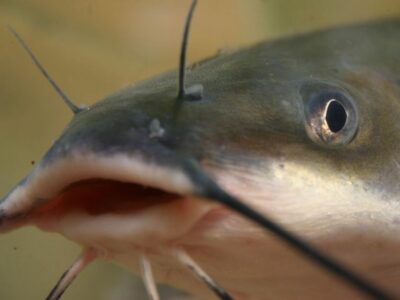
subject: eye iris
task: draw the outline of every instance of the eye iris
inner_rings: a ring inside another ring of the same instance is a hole
[[[359,122],[357,104],[356,99],[347,91],[337,87],[329,86],[326,83],[312,82],[303,85],[300,91],[304,106],[304,123],[306,132],[309,138],[318,145],[329,147],[337,147],[346,145],[354,140],[359,130]]]
[[[345,109],[341,103],[335,100],[330,100],[327,104],[325,117],[325,121],[331,131],[331,132],[336,133],[340,131],[345,126],[347,119],[347,113]]]

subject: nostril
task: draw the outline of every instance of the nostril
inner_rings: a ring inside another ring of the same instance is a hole
[[[164,135],[165,131],[165,130],[162,126],[160,121],[157,119],[153,119],[150,124],[149,127],[149,137],[152,138],[160,138]]]

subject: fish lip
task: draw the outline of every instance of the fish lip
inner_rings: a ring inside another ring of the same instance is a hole
[[[67,155],[50,163],[44,158],[31,173],[12,189],[0,202],[0,232],[8,231],[24,224],[23,219],[29,212],[51,200],[70,184],[87,179],[102,179],[133,183],[151,187],[184,196],[191,196],[198,197],[197,188],[182,166],[169,164],[162,165],[152,161],[139,154],[114,153],[110,154],[79,150],[81,151],[72,151]]]

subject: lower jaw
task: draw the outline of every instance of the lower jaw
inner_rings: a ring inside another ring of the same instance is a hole
[[[191,199],[182,199],[160,205],[154,206],[138,213],[128,214],[104,214],[94,217],[83,212],[71,214],[58,221],[49,228],[45,228],[39,225],[42,229],[59,232],[68,238],[74,241],[87,246],[95,248],[106,249],[110,252],[124,252],[132,248],[145,247],[154,247],[160,245],[166,245],[172,243],[184,235],[212,209],[211,205],[204,204],[201,200]]]

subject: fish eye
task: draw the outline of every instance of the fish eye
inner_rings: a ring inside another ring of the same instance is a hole
[[[358,124],[357,112],[353,101],[350,96],[340,91],[319,91],[319,92],[306,95],[305,104],[306,130],[309,136],[314,142],[325,145],[341,145],[349,143],[353,140],[357,132]]]

